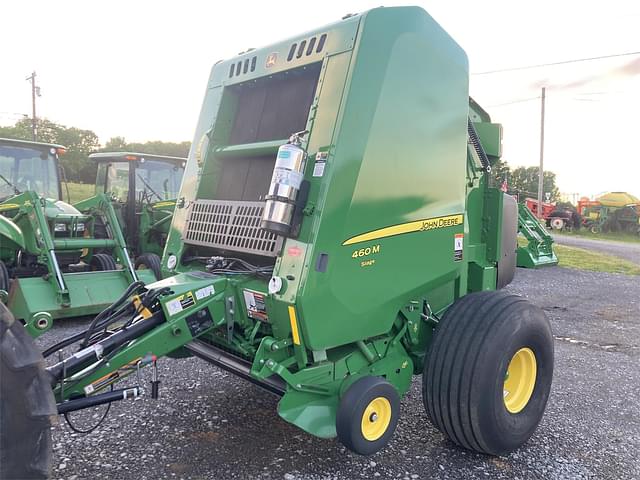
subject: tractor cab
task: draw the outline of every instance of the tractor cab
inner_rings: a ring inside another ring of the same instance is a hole
[[[0,138],[0,214],[6,218],[13,218],[17,215],[26,195],[30,192],[42,201],[44,217],[49,225],[49,229],[54,237],[74,236],[83,233],[84,223],[80,218],[80,212],[66,202],[62,201],[58,157],[65,152],[66,148],[60,145],[19,140]]]
[[[28,197],[32,195],[40,200],[45,221],[53,238],[68,238],[84,235],[86,217],[73,206],[63,201],[61,195],[59,156],[65,152],[66,148],[60,145],[9,139],[0,139],[0,214],[6,218],[20,220],[19,209],[29,205]],[[60,256],[60,262],[65,264],[78,263],[81,251],[77,250]],[[34,242],[37,234],[32,235],[28,233],[30,225],[25,227],[21,233],[27,236],[27,243]]]
[[[161,256],[180,186],[186,162],[185,158],[126,152],[105,152],[92,154],[88,157],[98,163],[96,182],[96,194],[108,193],[114,202],[127,242],[135,253],[150,252]]]
[[[26,191],[34,191],[43,197],[54,201],[61,200],[61,192],[59,175],[58,156],[65,152],[65,148],[59,145],[18,140],[0,138],[0,202],[4,202],[14,196]]]

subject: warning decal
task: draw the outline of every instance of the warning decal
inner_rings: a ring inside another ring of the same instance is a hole
[[[262,321],[267,322],[268,318],[265,301],[265,295],[262,293],[245,289],[243,292],[248,317]]]
[[[186,292],[188,293],[179,296],[167,302],[166,305],[167,310],[170,316],[172,316],[190,307],[195,304],[195,300],[192,292]]]
[[[463,244],[464,234],[455,234],[454,239],[454,261],[461,261],[463,258]]]

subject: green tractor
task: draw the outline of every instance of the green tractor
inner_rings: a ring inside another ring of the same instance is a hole
[[[0,296],[16,318],[24,322],[30,334],[36,336],[50,328],[54,319],[97,314],[120,297],[130,284],[140,280],[132,264],[113,209],[106,195],[97,195],[74,206],[62,201],[58,157],[64,150],[63,146],[0,138]],[[108,227],[109,235],[103,238],[95,237],[94,232],[97,222]],[[156,279],[145,272],[142,277],[149,282]]]
[[[98,163],[95,194],[108,194],[111,198],[127,244],[135,259],[135,269],[148,268],[153,271],[157,279],[161,279],[160,260],[167,237],[186,162],[186,158],[127,152],[106,152],[92,154],[88,157]]]
[[[163,257],[164,280],[132,290],[132,298],[115,303],[86,330],[47,349],[46,356],[79,341],[79,351],[46,368],[25,362],[33,379],[48,378],[42,390],[41,422],[22,435],[20,445],[8,445],[11,459],[23,465],[46,465],[45,446],[32,456],[34,439],[47,439],[49,413],[64,413],[140,395],[140,383],[117,389],[114,383],[148,365],[152,368],[151,397],[159,397],[156,363],[163,356],[195,355],[279,396],[278,413],[284,420],[317,437],[335,437],[353,452],[370,456],[390,443],[401,413],[401,397],[407,393],[416,374],[422,376],[422,397],[429,420],[463,449],[502,456],[522,446],[534,432],[544,412],[551,385],[554,359],[552,330],[544,313],[524,298],[500,291],[515,275],[518,210],[514,199],[489,186],[490,151],[500,144],[500,126],[478,116],[468,97],[469,70],[466,54],[424,10],[414,7],[375,9],[215,64],[212,70]],[[28,342],[8,319],[2,327],[21,345]],[[14,387],[9,399],[24,393]]]

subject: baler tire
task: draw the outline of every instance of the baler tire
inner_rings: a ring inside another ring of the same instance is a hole
[[[103,271],[116,270],[117,268],[115,261],[111,255],[103,253],[98,253],[93,255],[90,262],[91,270],[94,271]]]
[[[398,422],[400,407],[400,398],[395,388],[387,381],[381,377],[367,376],[359,379],[349,386],[340,400],[336,416],[336,430],[339,441],[347,448],[353,452],[362,455],[372,455],[386,446],[392,437]],[[365,422],[365,416],[375,414],[376,418],[372,422],[370,419],[371,426],[380,419],[379,432],[374,426],[369,439],[366,438],[363,429]],[[384,411],[379,413],[375,411],[376,406],[380,406]]]
[[[159,256],[153,253],[145,253],[136,258],[134,266],[135,270],[143,269],[146,268],[151,270],[155,276],[156,280],[162,280],[161,269],[161,260]]]
[[[10,279],[9,275],[8,270],[4,262],[0,260],[0,290],[4,290],[8,293],[9,291]]]
[[[57,423],[57,409],[42,355],[21,323],[15,320],[7,308],[0,303],[0,478],[23,479],[48,478],[52,461],[52,449],[51,426]]]
[[[533,434],[544,413],[552,382],[554,348],[551,327],[543,311],[521,297],[500,291],[485,291],[466,295],[454,303],[445,313],[436,330],[425,359],[422,388],[424,407],[432,423],[455,443],[466,449],[490,455],[504,455],[522,446]],[[518,372],[513,362],[521,356],[532,363]],[[512,369],[515,380],[521,375],[516,389],[506,382]],[[512,393],[520,403],[512,404]]]

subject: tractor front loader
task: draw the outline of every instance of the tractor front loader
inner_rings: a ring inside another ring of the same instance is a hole
[[[499,152],[501,130],[468,98],[468,61],[464,52],[426,12],[418,7],[378,8],[216,64],[212,69],[162,262],[165,279],[145,286],[133,284],[125,298],[100,314],[86,330],[46,350],[46,356],[77,343],[77,351],[48,368],[49,394],[61,413],[139,395],[143,385],[115,389],[118,380],[155,364],[163,355],[195,355],[279,395],[278,414],[315,437],[336,438],[353,452],[369,456],[390,443],[400,415],[400,398],[408,391],[415,375],[421,375],[424,407],[431,422],[457,445],[476,452],[503,456],[524,444],[534,432],[545,410],[553,373],[553,336],[544,313],[525,299],[499,290],[511,281],[515,273],[518,212],[514,199],[488,184],[492,158]],[[157,397],[158,380],[155,374],[150,393]]]
[[[91,315],[95,315],[119,298],[131,283],[140,280],[128,255],[127,248],[109,198],[104,193],[82,202],[83,214],[76,208],[62,201],[58,173],[58,154],[64,150],[61,146],[15,140],[0,139],[0,223],[0,295],[15,317],[23,322],[31,335],[36,336],[50,328],[54,319]],[[97,222],[105,225],[109,234],[104,238],[96,238],[93,234]],[[155,282],[155,277],[144,272],[143,279]]]

